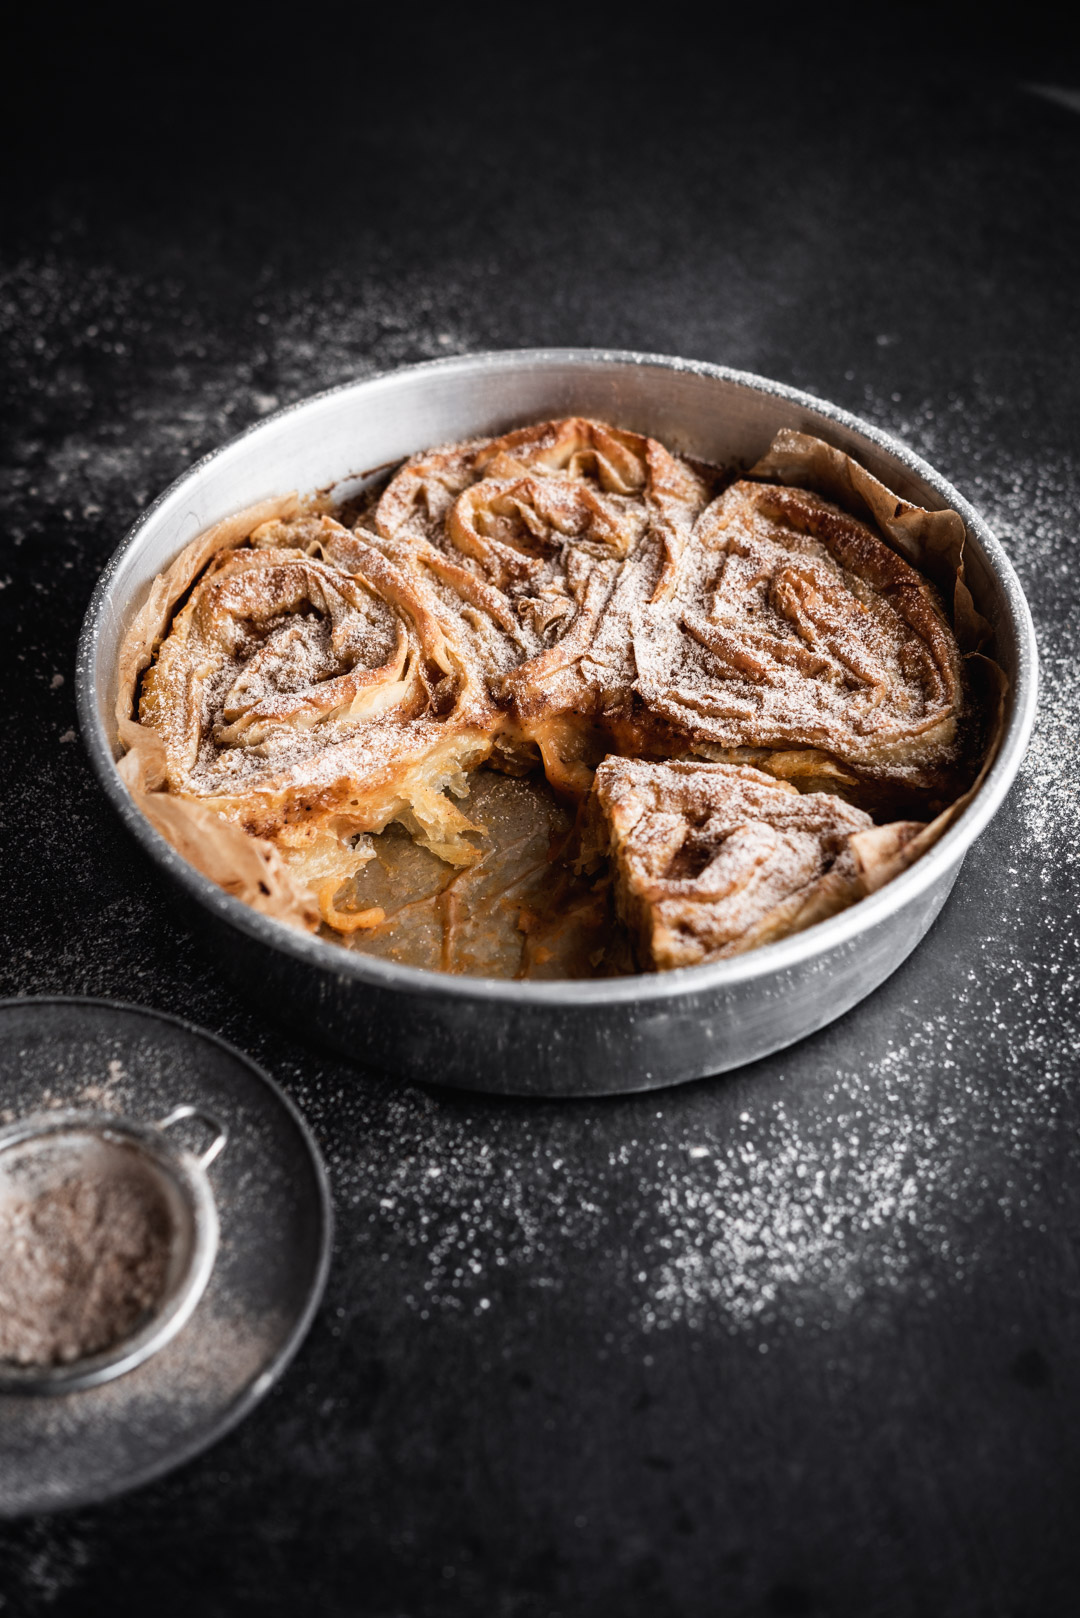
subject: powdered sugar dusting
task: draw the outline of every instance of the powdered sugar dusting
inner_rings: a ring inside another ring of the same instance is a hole
[[[1080,713],[1080,673],[1074,652],[1053,645],[1044,652],[1040,672],[1041,701],[1030,748],[1021,772],[1019,786],[1023,855],[1027,872],[1037,871],[1041,883],[1060,881],[1063,861],[1080,837],[1080,746],[1078,742],[1078,717]]]
[[[1080,502],[1080,468],[1065,456],[1046,464],[997,456],[989,468],[968,464],[965,400],[940,423],[931,414],[897,422],[895,404],[863,407],[953,476],[986,517],[1013,557],[1040,624],[1041,690],[1035,734],[1009,805],[969,858],[959,884],[950,937],[964,939],[965,960],[950,967],[948,1005],[927,984],[918,959],[875,996],[873,1019],[863,1009],[807,1044],[746,1073],[605,1113],[603,1128],[616,1141],[605,1163],[595,1164],[584,1144],[598,1124],[593,1108],[505,1110],[414,1094],[394,1100],[385,1117],[395,1145],[371,1143],[374,1163],[339,1159],[337,1173],[361,1206],[384,1149],[393,1168],[379,1204],[367,1215],[373,1254],[388,1265],[404,1243],[423,1279],[403,1301],[409,1311],[487,1312],[514,1282],[537,1297],[564,1289],[584,1257],[628,1305],[627,1336],[724,1328],[768,1347],[780,1332],[839,1331],[851,1316],[888,1321],[898,1295],[921,1300],[974,1286],[1013,1232],[1038,1232],[1049,1211],[1043,1184],[1063,1146],[1076,1059],[1067,1032],[1074,1028],[1080,975],[1072,936],[1053,927],[1053,908],[1077,887],[1074,853],[1080,829],[1076,716],[1080,708],[1073,626],[1073,544],[1068,515]]]
[[[1071,1063],[1056,1034],[1078,991],[1075,965],[1042,979],[991,944],[961,976],[952,1007],[926,1015],[916,995],[899,995],[880,1009],[896,1030],[867,1060],[859,1060],[860,1032],[843,1024],[763,1070],[615,1106],[515,1106],[406,1091],[369,1110],[356,1095],[336,1098],[338,1148],[331,1160],[340,1200],[372,1273],[403,1265],[400,1307],[425,1319],[441,1313],[475,1316],[498,1308],[522,1289],[537,1301],[587,1280],[625,1301],[627,1334],[718,1328],[764,1340],[777,1331],[838,1331],[854,1311],[886,1317],[898,1292],[930,1297],[974,1278],[1010,1226],[1028,1228],[1043,1216],[1032,1178],[1036,1161],[1053,1159]],[[973,1071],[968,1046],[972,1026],[984,1026],[996,1007],[997,1028],[981,1041],[981,1067]],[[587,1150],[601,1119],[611,1149],[604,1156]],[[1008,1015],[1019,999],[1042,1010],[1031,1020]]]
[[[453,312],[460,290],[447,278],[432,285],[404,276],[392,290],[377,282],[298,293],[265,276],[240,316],[249,338],[243,357],[237,359],[234,326],[227,320],[207,320],[187,284],[167,275],[145,279],[106,264],[83,264],[56,250],[16,261],[0,279],[0,338],[8,359],[10,383],[26,398],[22,430],[12,447],[13,472],[5,505],[9,534],[16,545],[40,530],[42,514],[61,515],[75,527],[110,522],[114,545],[136,512],[193,460],[270,411],[324,387],[407,362],[458,351],[473,341]]]

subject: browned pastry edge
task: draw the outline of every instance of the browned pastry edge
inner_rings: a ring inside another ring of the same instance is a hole
[[[868,815],[831,794],[805,793],[752,767],[682,760],[658,763],[609,757],[597,769],[585,841],[585,860],[609,857],[615,866],[618,913],[636,942],[640,966],[657,970],[712,963],[802,930],[852,905],[903,866],[908,848],[923,826],[903,821],[876,828]]]

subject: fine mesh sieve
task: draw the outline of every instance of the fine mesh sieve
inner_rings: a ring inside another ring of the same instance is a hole
[[[155,1297],[114,1341],[91,1352],[56,1363],[24,1363],[0,1358],[0,1392],[59,1394],[104,1383],[142,1363],[176,1335],[190,1317],[210,1278],[218,1246],[218,1217],[207,1170],[227,1145],[227,1130],[214,1116],[190,1104],[181,1104],[152,1125],[108,1113],[67,1110],[34,1115],[0,1130],[0,1209],[40,1198],[71,1184],[120,1185],[136,1188],[142,1206],[166,1245],[163,1276]],[[189,1118],[211,1132],[210,1144],[197,1153],[168,1138],[166,1131]]]

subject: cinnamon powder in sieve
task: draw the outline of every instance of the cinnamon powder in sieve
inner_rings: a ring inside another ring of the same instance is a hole
[[[172,1231],[170,1213],[152,1184],[142,1176],[109,1174],[71,1177],[32,1196],[10,1197],[0,1208],[0,1359],[24,1366],[69,1364],[108,1349],[129,1336],[161,1298],[165,1288]]]

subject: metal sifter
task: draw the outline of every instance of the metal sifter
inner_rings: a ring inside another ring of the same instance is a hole
[[[207,1172],[228,1144],[228,1129],[217,1118],[196,1105],[181,1104],[153,1124],[95,1111],[65,1110],[31,1116],[0,1130],[0,1205],[37,1198],[69,1183],[137,1183],[148,1213],[167,1234],[164,1279],[156,1301],[114,1344],[68,1363],[23,1364],[0,1358],[0,1391],[51,1395],[92,1387],[123,1374],[149,1358],[174,1337],[191,1316],[211,1276],[219,1241],[219,1224],[214,1195]],[[166,1133],[184,1120],[197,1120],[212,1132],[210,1143],[196,1155]]]

